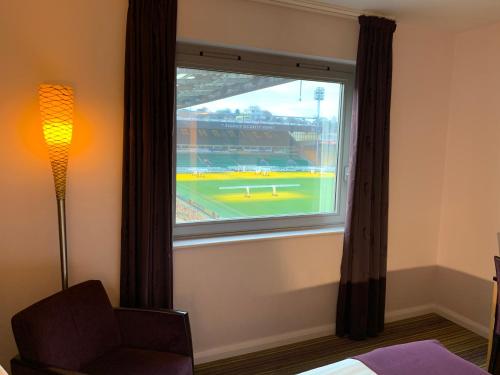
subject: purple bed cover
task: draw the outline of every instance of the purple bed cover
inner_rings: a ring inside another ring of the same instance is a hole
[[[471,363],[451,353],[436,340],[426,340],[377,349],[368,353],[353,358],[359,360],[372,370],[379,375],[488,375],[488,373]]]

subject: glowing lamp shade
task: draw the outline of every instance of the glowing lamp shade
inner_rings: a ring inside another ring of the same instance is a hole
[[[65,198],[66,188],[66,181],[69,151],[72,138],[73,122],[73,106],[74,102],[73,89],[65,86],[48,84],[43,84],[39,86],[39,99],[44,139],[48,147],[50,160],[55,184],[56,196],[58,200]]]

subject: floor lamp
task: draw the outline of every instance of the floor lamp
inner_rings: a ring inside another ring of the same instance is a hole
[[[43,131],[45,142],[48,146],[49,156],[54,180],[57,203],[59,231],[62,289],[68,289],[68,272],[66,226],[65,203],[68,158],[69,150],[72,138],[73,118],[73,92],[72,88],[59,85],[43,84],[39,86],[39,99]]]

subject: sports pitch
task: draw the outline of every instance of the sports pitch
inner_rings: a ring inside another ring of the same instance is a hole
[[[218,173],[191,174],[177,174],[176,195],[193,209],[204,213],[209,219],[229,219],[304,214],[331,213],[335,203],[335,173],[329,172],[269,172],[265,173],[253,172],[222,172]]]

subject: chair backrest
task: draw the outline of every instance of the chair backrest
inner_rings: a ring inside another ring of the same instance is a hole
[[[91,280],[74,286],[36,303],[12,317],[12,326],[16,342],[22,359],[50,366],[77,371],[85,364],[115,347],[120,345],[121,339],[118,324],[112,307],[105,291],[100,281]]]
[[[494,256],[494,260],[496,273],[497,291],[497,304],[496,308],[495,325],[495,333],[496,335],[500,335],[500,307],[499,309],[500,301],[500,257],[498,256]]]

